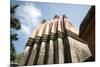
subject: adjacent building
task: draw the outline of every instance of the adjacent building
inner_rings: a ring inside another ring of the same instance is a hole
[[[83,39],[83,40],[87,42],[89,48],[92,54],[92,55],[90,58],[89,57],[87,61],[95,61],[95,6],[92,6],[83,20],[80,26],[79,35],[79,37]]]

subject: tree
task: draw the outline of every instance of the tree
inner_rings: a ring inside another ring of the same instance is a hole
[[[10,29],[10,58],[11,62],[15,62],[16,58],[16,50],[14,46],[13,41],[14,41],[18,40],[18,36],[17,38],[18,34],[17,33],[13,33],[12,29],[11,31]],[[21,27],[19,20],[17,19],[13,16],[15,12],[15,9],[19,6],[18,5],[12,6],[11,7],[10,12],[11,10],[11,14],[10,17],[11,15],[11,20],[10,24],[11,24],[10,28],[15,30],[19,30]]]

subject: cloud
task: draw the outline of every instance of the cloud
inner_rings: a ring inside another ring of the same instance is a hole
[[[21,28],[21,30],[26,33],[29,34],[30,34],[29,31],[32,31],[35,27],[35,26],[39,24],[39,19],[41,16],[41,11],[35,7],[33,3],[22,3],[24,4],[20,4],[18,8],[16,8],[15,17],[17,17],[21,23],[22,30]]]
[[[43,15],[42,14],[41,11],[37,8],[36,8],[34,4],[29,2],[25,3],[27,2],[23,2],[18,4],[20,5],[16,8],[15,12],[15,16],[18,20],[19,18],[19,20],[21,24],[21,29],[16,31],[17,34],[18,32],[18,39],[19,37],[18,41],[13,42],[15,43],[15,45],[17,52],[23,52],[24,47],[28,39],[32,32],[40,22],[39,18]]]
[[[29,34],[30,32],[29,28],[30,29],[29,27],[24,25],[24,24],[21,25],[22,31],[22,32],[26,32],[24,33]]]

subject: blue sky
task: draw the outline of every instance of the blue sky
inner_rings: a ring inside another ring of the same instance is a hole
[[[65,14],[73,25],[78,29],[79,29],[79,26],[83,19],[87,13],[91,6],[89,5],[69,4],[64,4],[52,3],[36,2],[26,2],[23,1],[19,2],[12,2],[14,6],[14,4],[19,4],[19,8],[18,6],[15,11],[15,15],[14,16],[19,19],[19,20],[21,24],[21,30],[17,31],[13,31],[19,34],[18,35],[19,40],[14,42],[14,46],[16,47],[16,51],[19,53],[23,52],[24,48],[25,45],[28,39],[32,32],[36,27],[43,19],[50,20],[51,20],[56,13],[57,15],[62,16],[64,14]]]
[[[65,14],[69,19],[72,23],[73,24],[78,28],[79,28],[79,26],[82,21],[84,17],[88,11],[90,7],[89,5],[83,5],[69,4],[65,4],[51,3],[44,3],[38,4],[40,3],[35,3],[36,7],[40,9],[41,11],[42,9],[42,15],[41,19],[45,19],[44,18],[49,20],[53,18],[52,17],[56,14],[61,16],[61,15]]]

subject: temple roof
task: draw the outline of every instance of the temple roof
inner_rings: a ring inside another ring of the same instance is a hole
[[[62,17],[57,15],[55,15],[53,19],[54,20],[49,21],[45,20],[43,20],[41,24],[37,26],[36,30],[34,30],[32,36],[35,37],[33,36],[34,32],[34,31],[38,30],[36,31],[40,30],[41,31],[42,30],[41,34],[45,33],[42,31],[45,31],[45,29],[49,27],[51,27],[47,30],[46,31],[47,32],[48,31],[50,33],[57,33],[55,32],[59,31],[63,32],[64,30],[65,29],[70,31],[78,35],[78,31],[74,25],[70,22],[68,18],[64,15]],[[39,26],[39,30],[38,28]],[[43,27],[44,27],[44,28],[43,29]],[[50,30],[49,31],[49,29],[50,29]],[[47,27],[47,26],[48,26],[48,27]]]
[[[83,40],[79,38],[77,30],[75,28],[68,19],[65,15],[61,16],[55,15],[53,19],[54,20],[49,21],[45,20],[43,20],[43,22],[37,26],[37,28],[33,31],[31,36],[28,41],[25,47],[23,55],[21,64],[24,65],[28,65],[45,64],[56,64],[67,63],[82,62],[84,61],[91,56],[91,54],[86,42]]]

